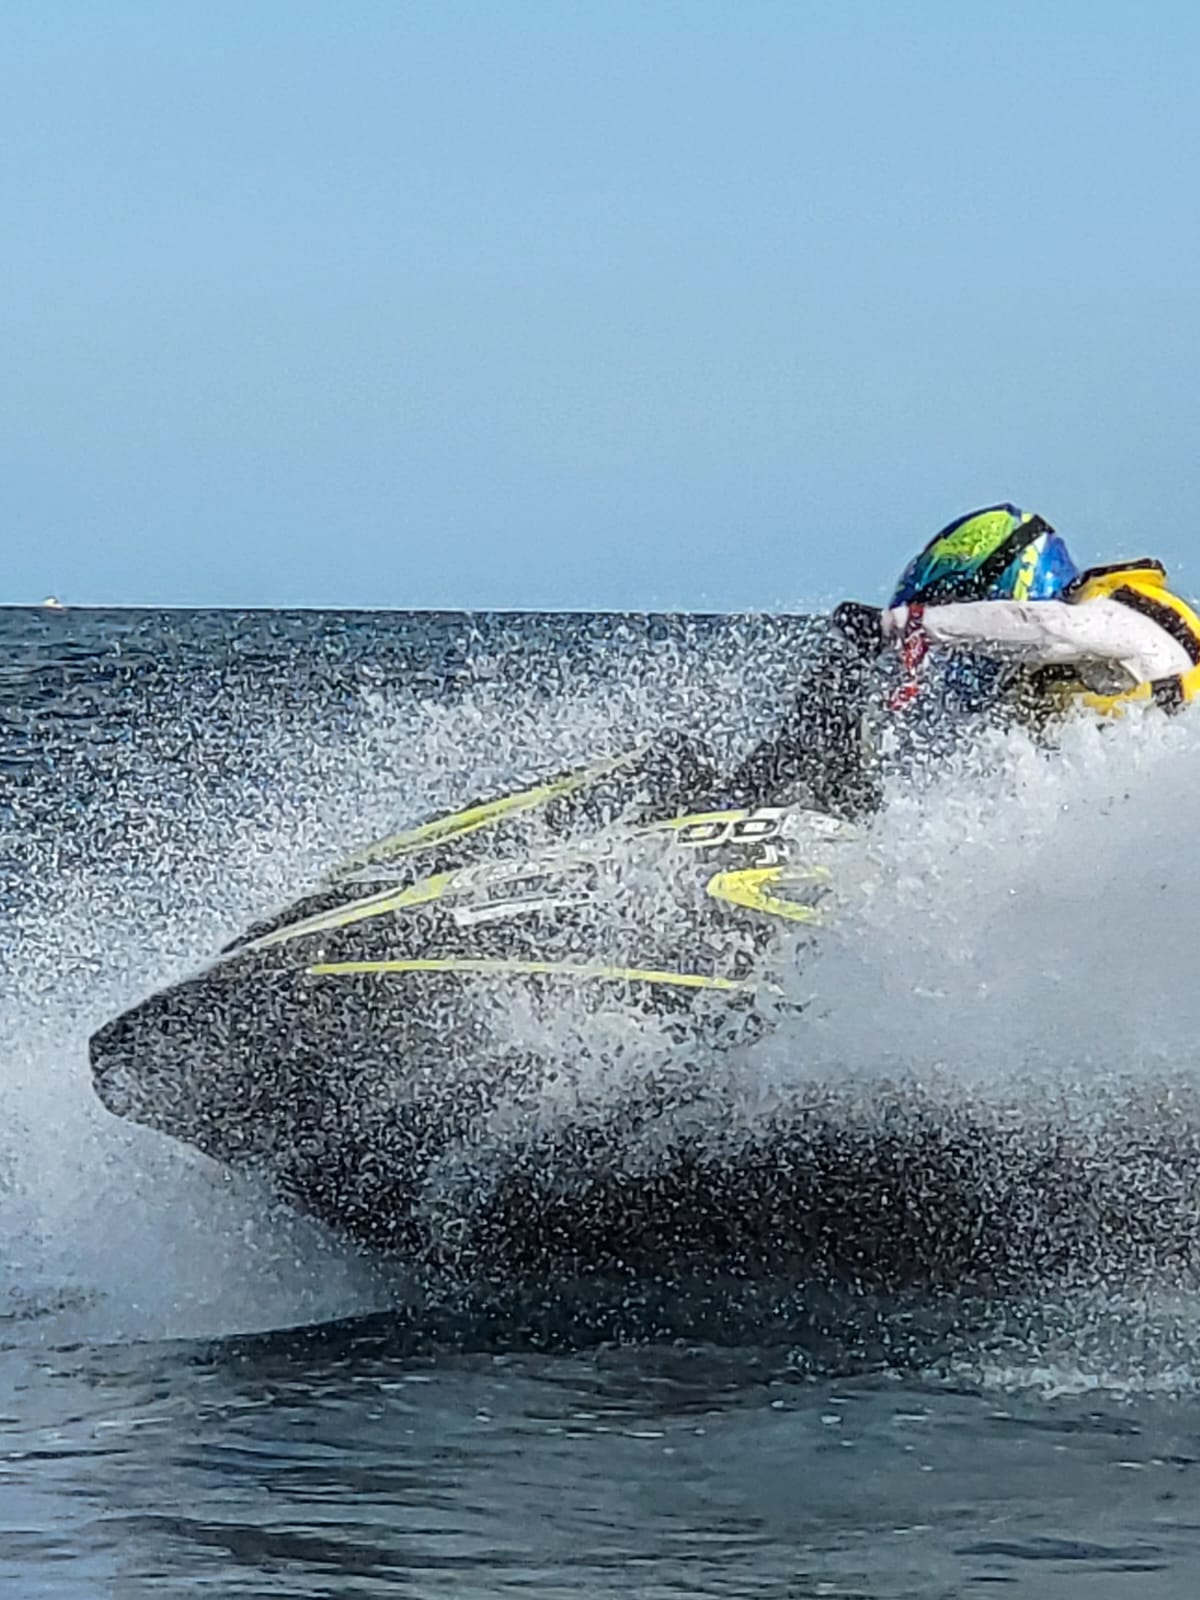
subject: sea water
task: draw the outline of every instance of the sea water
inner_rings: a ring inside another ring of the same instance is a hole
[[[1088,1271],[1009,1295],[840,1292],[799,1281],[519,1285],[481,1301],[429,1297],[398,1262],[372,1259],[288,1211],[265,1189],[166,1139],[110,1118],[90,1095],[85,1040],[96,1024],[199,963],[255,916],[285,902],[353,847],[433,812],[674,727],[735,756],[787,706],[812,635],[803,619],[0,612],[0,1581],[13,1595],[354,1596],[409,1594],[901,1596],[1192,1596],[1200,1569],[1200,1300],[1177,1251],[1134,1264],[1100,1252]],[[1190,1118],[1200,1006],[1193,956],[1200,869],[1190,830],[1200,772],[1200,737],[1189,721],[1148,718],[1114,734],[1080,725],[1052,756],[1014,735],[895,782],[859,853],[856,896],[806,980],[814,993],[794,1024],[765,1042],[733,1105],[710,1100],[694,1137],[720,1141],[723,1116],[753,1123],[804,1083],[915,1084],[927,1105],[971,1103],[1020,1130],[1026,1117],[1084,1140],[1138,1094],[1162,1118]],[[603,1053],[589,1066],[593,1102],[613,1091]]]

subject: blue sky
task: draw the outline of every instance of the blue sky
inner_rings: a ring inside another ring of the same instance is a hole
[[[807,3],[803,0],[421,0],[9,0],[0,14],[0,600],[147,603],[790,609],[850,593],[878,599],[913,548],[955,513],[1000,497],[1042,510],[1089,560],[1153,551],[1200,591],[1195,514],[1200,361],[1199,16],[1184,4]]]

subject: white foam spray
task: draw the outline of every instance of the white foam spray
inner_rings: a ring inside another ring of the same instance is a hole
[[[735,738],[752,726],[742,687],[723,677],[697,685],[680,660],[620,686],[547,700],[484,685],[451,705],[380,693],[346,735],[315,740],[304,714],[256,714],[238,761],[187,789],[168,768],[178,729],[165,741],[151,728],[114,769],[103,801],[105,850],[84,864],[58,870],[52,840],[5,946],[0,1041],[8,1117],[0,1138],[0,1307],[16,1337],[186,1337],[339,1315],[384,1303],[397,1289],[369,1263],[183,1147],[107,1117],[90,1096],[85,1038],[99,1021],[197,964],[253,917],[288,899],[349,850],[403,822],[612,749],[671,720]],[[1192,943],[1200,864],[1187,830],[1200,773],[1200,733],[1191,720],[1149,718],[1119,729],[1075,725],[1052,755],[1017,736],[991,739],[923,781],[898,785],[862,846],[834,935],[798,981],[820,998],[791,1030],[746,1054],[722,1085],[737,1101],[724,1112],[750,1120],[811,1079],[905,1078],[1010,1106],[1051,1101],[1078,1123],[1103,1114],[1114,1085],[1193,1080],[1200,993],[1193,975]],[[586,1076],[543,1090],[538,1115],[590,1115],[632,1065],[620,1039],[589,1057]],[[709,1097],[695,1136],[721,1138],[719,1097]],[[1159,1369],[1186,1366],[1181,1315],[1171,1317],[1174,1342]],[[1055,1370],[1070,1381],[1060,1321]]]

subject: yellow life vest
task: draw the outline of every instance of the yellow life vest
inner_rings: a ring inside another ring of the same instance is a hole
[[[1189,670],[1151,681],[1144,681],[1117,693],[1094,693],[1081,686],[1071,698],[1104,715],[1121,715],[1127,705],[1151,701],[1170,713],[1200,697],[1200,614],[1168,589],[1164,567],[1154,559],[1143,560],[1090,569],[1081,574],[1063,595],[1069,603],[1083,603],[1100,598],[1115,600],[1150,618],[1182,645],[1193,663]]]

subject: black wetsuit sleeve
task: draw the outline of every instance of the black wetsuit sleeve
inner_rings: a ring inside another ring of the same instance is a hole
[[[727,790],[731,803],[742,805],[801,803],[835,815],[853,818],[872,813],[880,803],[880,777],[864,738],[865,715],[876,680],[872,665],[838,639],[831,636],[807,664],[793,704],[780,726],[750,751],[729,778]]]

